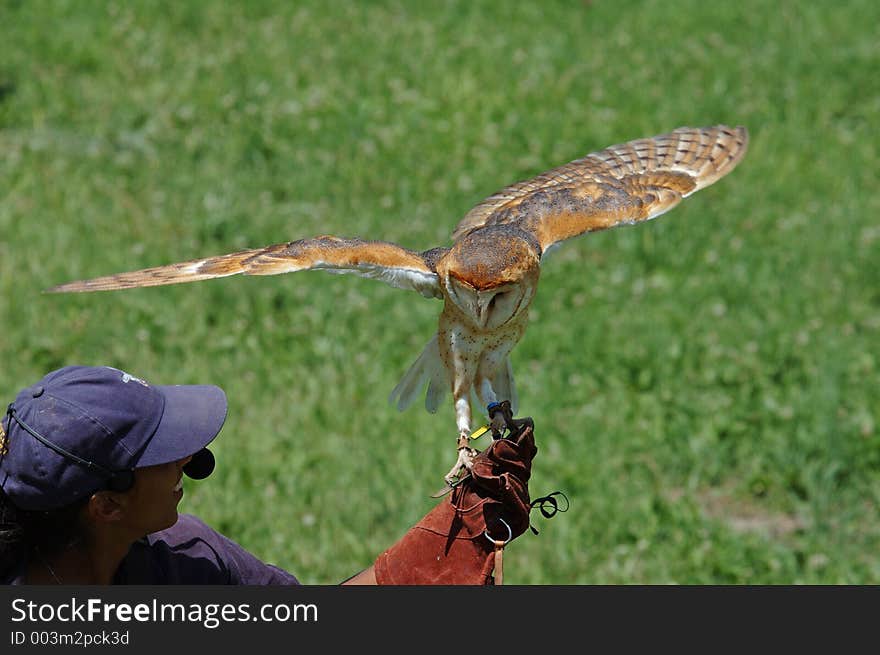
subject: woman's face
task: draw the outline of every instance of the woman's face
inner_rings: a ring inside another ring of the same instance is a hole
[[[141,536],[170,527],[175,524],[178,518],[177,506],[183,495],[182,479],[184,466],[193,458],[191,456],[174,462],[136,469],[134,486],[125,494],[126,522]]]

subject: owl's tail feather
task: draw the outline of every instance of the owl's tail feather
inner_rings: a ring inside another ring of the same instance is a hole
[[[435,414],[450,387],[445,370],[442,365],[438,365],[432,374],[430,378],[425,400],[425,408],[431,413]]]
[[[432,413],[436,412],[449,387],[445,370],[441,361],[436,334],[428,343],[422,352],[390,394],[389,401],[397,406],[398,410],[402,411],[409,407],[419,395],[427,381],[428,385],[425,402],[426,409]]]

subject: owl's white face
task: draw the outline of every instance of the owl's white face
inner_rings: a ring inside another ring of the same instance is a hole
[[[533,291],[530,285],[519,283],[512,283],[485,290],[478,290],[454,278],[450,278],[446,283],[449,299],[480,328],[488,330],[499,328],[525,310],[532,299]]]

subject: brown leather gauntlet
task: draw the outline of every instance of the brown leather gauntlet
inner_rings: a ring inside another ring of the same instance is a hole
[[[495,441],[476,457],[470,475],[401,539],[377,558],[374,566],[377,583],[387,585],[482,585],[494,583],[496,541],[506,541],[523,533],[529,526],[530,500],[528,486],[532,460],[537,452],[531,419],[521,419],[517,434]]]

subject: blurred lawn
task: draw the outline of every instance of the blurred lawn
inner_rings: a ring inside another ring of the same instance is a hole
[[[499,188],[613,143],[690,125],[743,124],[751,131],[751,149],[737,171],[650,225],[599,233],[566,245],[547,260],[528,333],[513,355],[523,409],[539,426],[532,494],[564,490],[572,508],[550,521],[534,516],[539,535],[526,534],[509,548],[505,582],[524,584],[623,583],[880,583],[880,392],[880,245],[877,118],[880,112],[880,6],[872,0],[828,3],[760,2],[338,2],[116,2],[1,2],[0,7],[0,226],[1,398],[66,363],[112,364],[159,383],[218,383],[230,394],[230,415],[215,449],[220,465],[210,481],[188,484],[183,510],[195,512],[263,558],[291,570],[307,583],[333,584],[367,565],[433,505],[430,498],[455,455],[452,403],[432,417],[417,406],[398,414],[386,396],[434,331],[440,304],[372,281],[314,273],[266,278],[233,278],[172,287],[72,296],[41,295],[52,284],[321,234],[386,238],[418,250],[449,243],[451,228],[472,205]]]

